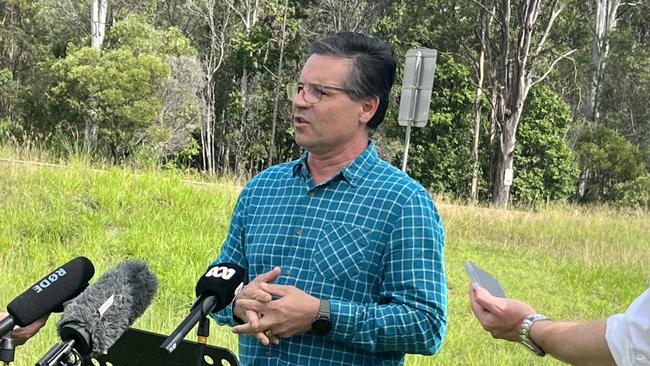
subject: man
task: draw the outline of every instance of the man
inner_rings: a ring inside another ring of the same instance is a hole
[[[616,314],[605,320],[589,322],[553,321],[538,313],[528,304],[516,300],[493,297],[486,289],[471,287],[470,292],[470,305],[480,324],[496,338],[525,343],[533,351],[541,356],[547,353],[565,362],[576,365],[650,366],[650,289],[647,290],[630,305],[625,314]]]
[[[385,116],[396,67],[392,51],[381,41],[358,33],[342,32],[313,43],[299,78],[293,102],[295,141],[307,151],[300,159],[272,167],[253,178],[242,191],[234,210],[229,231],[215,263],[232,262],[248,269],[250,282],[237,297],[233,304],[216,315],[217,322],[236,326],[232,329],[239,337],[240,362],[245,365],[398,365],[403,363],[405,353],[433,354],[440,348],[447,324],[446,281],[443,263],[443,227],[437,211],[426,190],[405,174],[378,157],[376,147],[369,138]]]
[[[15,327],[11,333],[11,337],[16,345],[21,345],[25,343],[28,339],[32,337],[46,324],[49,314],[43,317],[24,327]],[[9,315],[6,313],[0,313],[0,321]]]

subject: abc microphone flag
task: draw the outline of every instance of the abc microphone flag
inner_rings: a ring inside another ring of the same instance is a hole
[[[247,278],[245,269],[236,264],[230,263],[221,263],[215,265],[208,269],[204,275],[197,282],[195,290],[197,298],[189,314],[164,342],[159,346],[165,352],[171,354],[177,346],[195,325],[210,313],[219,311],[228,306],[243,287]]]

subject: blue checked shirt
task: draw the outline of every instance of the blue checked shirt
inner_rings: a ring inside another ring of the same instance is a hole
[[[249,280],[280,265],[283,273],[274,283],[294,286],[317,298],[330,300],[332,329],[326,336],[316,336],[310,332],[280,340],[280,344],[265,346],[252,336],[239,335],[239,352],[241,365],[402,365],[405,353],[433,354],[439,350],[445,333],[447,321],[446,280],[443,262],[444,233],[440,217],[427,191],[419,184],[393,166],[379,158],[374,143],[370,142],[367,149],[329,181],[316,186],[306,165],[306,154],[297,160],[269,168],[252,179],[241,192],[234,210],[228,234],[214,263],[232,262],[248,269]],[[230,306],[214,315],[218,323],[235,325]]]

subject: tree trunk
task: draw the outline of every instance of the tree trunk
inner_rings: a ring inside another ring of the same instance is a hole
[[[521,114],[521,108],[516,113],[511,116],[503,124],[500,143],[500,149],[498,150],[497,167],[493,196],[493,201],[498,208],[506,209],[508,205],[510,189],[512,184],[514,160],[514,155],[516,143],[516,133]],[[506,179],[507,175],[510,178]]]
[[[492,89],[492,94],[490,98],[490,103],[491,107],[489,119],[490,124],[489,143],[488,179],[488,187],[494,187],[495,182],[496,168],[495,164],[496,156],[496,147],[497,125],[496,115],[497,91],[497,86],[493,84]],[[496,76],[492,75],[493,81]],[[492,197],[493,195],[489,196]]]
[[[240,87],[242,108],[238,130],[239,132],[238,137],[236,140],[235,159],[234,164],[234,172],[237,174],[241,174],[240,170],[240,166],[243,156],[244,134],[247,127],[248,103],[248,69],[244,66],[240,83]]]
[[[589,178],[590,172],[590,171],[588,167],[583,167],[583,169],[580,175],[577,191],[578,199],[578,201],[583,201],[587,193],[587,182]]]
[[[91,47],[101,51],[105,35],[106,20],[108,4],[108,0],[92,0],[91,11]],[[97,118],[97,101],[94,96],[90,96],[89,105],[90,112],[88,117],[85,122],[84,137],[84,151],[89,154],[94,151],[98,138],[99,122]]]
[[[512,172],[514,160],[514,152],[515,142],[513,138],[512,140],[501,142],[501,147],[498,151],[497,168],[497,173],[495,177],[495,182],[493,196],[493,201],[498,208],[507,208],[509,200],[510,184],[506,184],[506,172]],[[502,134],[502,138],[508,138],[509,134]]]
[[[267,167],[273,166],[273,162],[275,150],[275,138],[278,110],[278,106],[281,94],[280,90],[282,83],[282,72],[285,40],[286,34],[286,27],[288,8],[288,0],[285,0],[284,7],[283,22],[282,22],[280,42],[280,52],[276,76],[276,80],[274,102],[272,121],[272,127],[270,141],[268,151],[268,156]]]
[[[480,137],[481,115],[484,75],[485,73],[485,57],[487,46],[487,34],[489,31],[491,21],[491,17],[488,17],[484,3],[481,3],[479,14],[480,24],[480,33],[479,38],[480,44],[480,48],[477,65],[477,87],[475,99],[475,116],[474,135],[472,149],[472,162],[473,166],[471,184],[471,198],[475,203],[478,202],[478,188],[479,166],[479,159],[478,152]]]
[[[593,30],[592,52],[591,59],[592,72],[589,90],[589,94],[586,105],[586,117],[591,121],[596,122],[600,119],[599,110],[600,97],[602,89],[602,82],[609,52],[609,37],[611,32],[615,30],[616,24],[616,14],[621,0],[595,0],[596,12],[596,17],[595,26]]]
[[[222,174],[228,173],[229,167],[229,162],[227,158],[228,154],[227,148],[225,142],[223,141],[223,137],[226,133],[226,111],[227,110],[223,109],[220,121],[221,129],[221,134],[222,138],[218,140],[219,152],[219,156],[218,154],[219,159],[218,164],[214,166],[219,166]]]
[[[108,4],[108,0],[92,0],[92,5],[91,10],[92,14],[91,31],[91,47],[97,49],[101,49],[105,36],[106,20]]]
[[[505,125],[507,110],[507,100],[509,93],[511,79],[509,75],[510,62],[509,58],[510,40],[510,22],[511,12],[509,0],[502,0],[499,13],[501,25],[500,32],[500,50],[496,75],[497,79],[496,98],[496,122],[501,125],[500,147],[497,154],[496,170],[494,178],[493,194],[492,198],[494,203],[500,208],[506,208],[509,196],[509,186],[504,185],[504,180],[505,170],[509,165],[506,160],[509,156],[504,149],[504,140],[510,140],[505,131],[509,127]]]
[[[215,107],[214,102],[213,85],[206,85],[208,97],[206,108],[206,114],[204,123],[205,137],[203,148],[205,159],[205,167],[209,175],[213,175],[215,173],[214,158],[214,143],[213,139],[214,133],[214,122],[215,118],[214,115]],[[212,79],[208,81],[212,84]]]
[[[478,187],[479,165],[479,156],[478,151],[480,138],[482,94],[483,73],[484,59],[484,54],[482,50],[479,59],[479,76],[475,100],[475,117],[474,134],[472,148],[472,163],[473,167],[472,171],[471,188],[471,198],[474,202],[478,202]]]

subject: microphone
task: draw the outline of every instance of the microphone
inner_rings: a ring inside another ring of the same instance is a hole
[[[238,265],[230,263],[223,263],[215,265],[207,270],[197,283],[195,290],[197,298],[189,314],[164,342],[161,344],[160,348],[170,355],[177,346],[195,325],[209,314],[221,310],[231,303],[237,294],[243,289],[246,279],[246,270]]]
[[[94,265],[85,257],[79,256],[52,271],[8,304],[7,309],[9,316],[0,321],[0,337],[5,336],[17,325],[23,327],[52,312],[63,312],[63,303],[77,296],[88,286],[88,282],[94,275]]]
[[[93,357],[105,353],[122,335],[135,320],[141,315],[151,303],[156,292],[158,284],[156,276],[150,271],[144,261],[132,260],[122,262],[102,275],[95,284],[91,285],[75,299],[65,306],[65,310],[57,325],[58,334],[63,342],[56,345],[40,359],[36,366],[75,365],[81,357]]]

